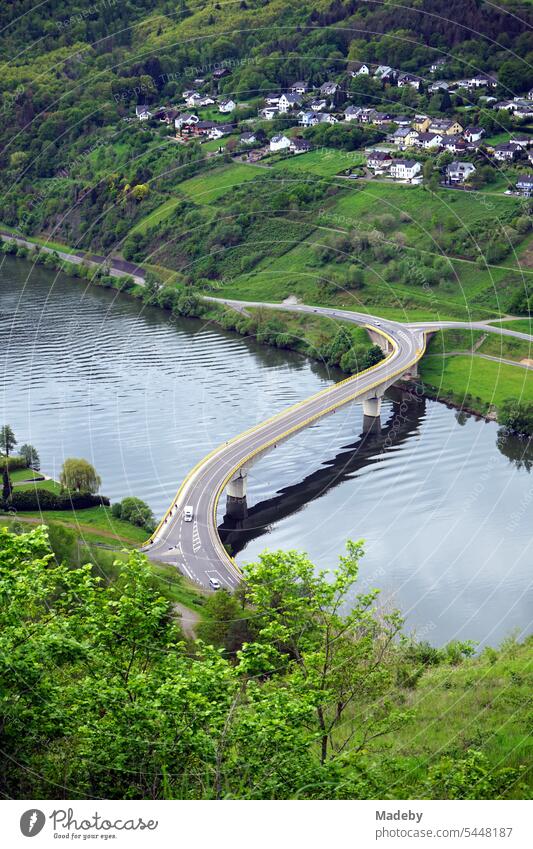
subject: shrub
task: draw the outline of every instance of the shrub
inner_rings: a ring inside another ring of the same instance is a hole
[[[135,497],[126,497],[118,504],[114,504],[112,508],[112,514],[116,517],[135,525],[143,528],[151,533],[155,527],[155,520],[151,508],[144,502],[140,499]]]
[[[64,494],[60,495],[45,489],[14,490],[9,505],[17,510],[24,511],[67,510],[83,509],[98,506],[109,506],[109,499],[104,496],[81,493]]]

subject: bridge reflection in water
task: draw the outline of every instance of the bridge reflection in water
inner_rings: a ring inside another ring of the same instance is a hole
[[[404,442],[418,428],[425,413],[425,399],[393,387],[385,393],[392,402],[392,408],[386,422],[382,426],[379,418],[365,417],[363,431],[355,442],[347,446],[332,459],[327,461],[317,470],[298,483],[279,490],[276,495],[253,506],[248,506],[246,498],[228,501],[226,514],[217,529],[223,543],[230,546],[233,556],[241,552],[250,541],[268,533],[271,525],[299,511],[311,501],[320,497],[355,474],[361,469],[379,462],[383,454]]]

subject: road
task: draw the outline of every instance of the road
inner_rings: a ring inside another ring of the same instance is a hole
[[[228,589],[234,589],[240,581],[240,573],[236,565],[226,552],[217,533],[216,512],[219,499],[226,485],[238,469],[265,451],[274,448],[278,443],[312,422],[356,398],[373,394],[376,389],[389,385],[408,371],[421,357],[425,349],[426,334],[423,328],[412,328],[387,320],[349,311],[310,307],[302,304],[281,305],[277,304],[261,304],[261,306],[300,312],[316,313],[370,327],[377,333],[388,339],[391,350],[387,358],[374,367],[327,388],[227,442],[213,451],[187,476],[158,528],[145,548],[150,558],[176,564],[185,575],[205,587],[210,587],[209,579],[215,579]],[[191,522],[184,521],[184,507],[191,505],[195,513]],[[260,305],[253,302],[235,302],[240,308]],[[233,306],[233,302],[225,300],[228,305]]]

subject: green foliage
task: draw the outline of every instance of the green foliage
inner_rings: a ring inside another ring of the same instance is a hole
[[[69,458],[64,461],[60,475],[59,481],[63,490],[73,493],[86,493],[93,494],[97,492],[101,484],[101,480],[94,468],[88,461],[78,458]]]
[[[19,452],[20,455],[23,459],[27,467],[36,471],[39,471],[40,467],[40,462],[39,455],[36,449],[31,444],[25,444],[20,447]]]
[[[138,498],[129,496],[125,498],[120,502],[114,503],[111,508],[113,516],[143,528],[150,534],[155,528],[155,519],[152,510],[145,502]]]
[[[405,707],[406,694],[423,669],[435,668],[433,653],[427,646],[402,646],[400,616],[375,609],[376,592],[356,593],[361,545],[351,543],[337,570],[322,574],[298,552],[267,552],[249,568],[237,599],[220,590],[205,605],[209,619],[199,627],[205,642],[185,643],[173,616],[170,601],[160,593],[161,582],[143,556],[133,552],[112,563],[100,551],[98,563],[84,565],[72,534],[63,528],[37,528],[26,534],[14,526],[13,532],[0,528],[0,709],[4,757],[10,768],[1,774],[5,793],[14,798],[49,798],[62,780],[73,797],[124,798],[498,798],[524,794],[521,764],[493,763],[479,747],[436,756],[428,768],[412,769],[417,762],[383,750],[383,740],[417,732]],[[514,644],[497,653],[498,676],[505,658],[518,657],[523,648]],[[518,711],[528,682],[513,685],[513,711]],[[455,674],[442,653],[437,668]]]
[[[443,799],[490,799],[494,800],[505,798],[520,779],[522,770],[508,767],[494,767],[483,753],[473,749],[468,751],[464,757],[459,758],[445,757],[429,770],[426,788],[428,798]]]
[[[12,450],[17,443],[13,430],[9,425],[3,425],[0,429],[0,449],[7,458],[11,454]]]
[[[515,399],[506,399],[500,406],[498,420],[507,432],[514,433],[525,437],[529,437],[533,436],[533,402],[519,401]]]

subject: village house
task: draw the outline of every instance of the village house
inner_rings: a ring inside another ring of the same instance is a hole
[[[481,140],[485,132],[483,128],[471,126],[472,127],[467,127],[464,131],[464,136],[468,142],[473,143]]]
[[[494,157],[497,161],[508,162],[514,161],[517,157],[520,150],[519,146],[511,142],[497,145],[493,148],[494,153]]]
[[[389,113],[385,113],[374,110],[374,113],[372,117],[372,123],[377,126],[383,126],[392,123],[392,117]]]
[[[390,153],[383,151],[373,151],[369,154],[367,162],[368,167],[377,173],[381,173],[384,171],[389,169],[393,161]]]
[[[265,102],[267,106],[278,106],[281,95],[274,93],[268,93],[265,97]]]
[[[295,81],[289,88],[290,93],[296,94],[302,96],[306,94],[308,90],[308,83],[304,81]]]
[[[330,113],[314,113],[317,119],[317,123],[326,123],[333,124],[338,123],[338,119],[334,115]]]
[[[179,110],[172,108],[161,108],[157,114],[160,121],[169,125],[169,126],[174,124],[176,118],[179,114]]]
[[[467,83],[469,88],[477,89],[478,88],[494,88],[498,86],[498,82],[495,76],[487,74],[481,73],[468,79]]]
[[[223,67],[218,69],[214,70],[213,75],[212,74],[214,80],[219,80],[229,75],[230,71],[227,67]]]
[[[377,113],[375,109],[371,107],[366,107],[361,109],[358,120],[361,123],[373,123],[374,118]]]
[[[291,110],[301,106],[301,99],[299,95],[295,94],[287,93],[283,93],[279,99],[278,105],[280,114],[285,114]]]
[[[259,117],[260,117],[266,120],[271,120],[275,118],[279,113],[279,108],[276,106],[267,106],[259,112]]]
[[[447,64],[447,57],[440,57],[435,60],[431,64],[429,69],[431,73],[435,73],[440,70],[443,66]]]
[[[390,173],[393,178],[409,181],[413,180],[421,171],[421,164],[415,160],[401,159],[391,161]]]
[[[513,112],[516,105],[515,101],[504,100],[502,101],[497,101],[493,103],[493,109],[498,111],[500,110],[504,110],[509,112]]]
[[[529,90],[526,96],[526,99],[531,100],[533,100],[533,88]]]
[[[316,99],[312,101],[309,105],[311,110],[315,112],[320,112],[326,109],[327,103],[326,99],[320,98],[321,99]]]
[[[514,144],[520,147],[521,149],[526,150],[531,146],[532,142],[532,138],[529,136],[514,136],[510,141],[510,143]]]
[[[302,111],[298,113],[298,125],[305,127],[313,126],[319,123],[318,115],[311,111]]]
[[[431,119],[427,116],[423,115],[416,115],[412,122],[412,128],[418,132],[427,132],[429,128],[431,123]]]
[[[147,105],[137,105],[136,108],[136,117],[141,121],[149,120],[152,116],[152,113]]]
[[[434,133],[440,133],[443,135],[457,135],[463,133],[463,127],[457,121],[450,119],[432,119],[428,131]]]
[[[394,75],[394,71],[390,66],[384,65],[379,65],[374,73],[374,77],[382,80],[386,80],[391,79]]]
[[[300,138],[294,138],[290,141],[289,150],[294,154],[298,154],[307,152],[311,150],[312,146],[307,140]]]
[[[215,122],[208,120],[200,120],[193,124],[188,125],[193,135],[198,136],[208,136],[213,129],[218,126]]]
[[[323,84],[320,88],[320,93],[322,96],[331,97],[335,95],[339,89],[339,85],[334,82],[328,81]]]
[[[412,74],[408,73],[401,73],[398,78],[397,83],[398,87],[410,86],[416,90],[419,90],[421,82],[420,78],[419,78]]]
[[[400,149],[404,149],[415,144],[420,134],[415,130],[409,127],[399,127],[394,133],[388,136],[388,140]]]
[[[349,105],[344,112],[344,120],[347,122],[355,121],[359,121],[362,110],[362,108],[357,106]]]
[[[249,145],[257,143],[257,137],[255,133],[251,131],[242,134],[239,140],[241,144]]]
[[[406,115],[398,115],[394,114],[396,115],[391,115],[392,122],[396,124],[400,127],[409,127],[411,124],[411,118]]]
[[[436,149],[440,147],[443,141],[443,137],[441,134],[428,132],[429,133],[420,133],[416,139],[414,145],[425,150]]]
[[[450,87],[450,83],[446,81],[442,80],[438,80],[431,84],[428,88],[428,93],[436,93],[440,91],[447,91]]]
[[[522,177],[517,181],[516,186],[517,191],[524,197],[529,197],[533,196],[533,175],[527,175]]]
[[[232,99],[224,99],[219,101],[218,108],[221,113],[230,113],[236,109],[236,102]]]
[[[198,123],[199,119],[198,116],[192,113],[183,113],[176,116],[174,121],[174,125],[177,130],[181,129],[184,125],[192,125]]]
[[[445,151],[458,155],[466,152],[467,148],[467,143],[460,133],[455,135],[449,136],[443,135],[441,145]]]
[[[515,101],[515,107],[513,113],[515,117],[521,119],[525,119],[533,117],[533,104],[525,100],[521,100],[519,101]]]
[[[269,145],[270,151],[273,152],[284,150],[289,148],[291,143],[290,139],[283,135],[276,135],[271,138]]]
[[[351,64],[351,71],[350,71],[352,78],[360,75],[370,75],[370,66],[364,63],[355,62]]]
[[[470,178],[470,177],[476,170],[475,166],[471,163],[467,162],[454,161],[447,166],[446,171],[446,178],[449,183],[463,183]]]
[[[235,131],[235,127],[230,124],[215,124],[208,132],[208,137],[211,139],[219,139]]]

